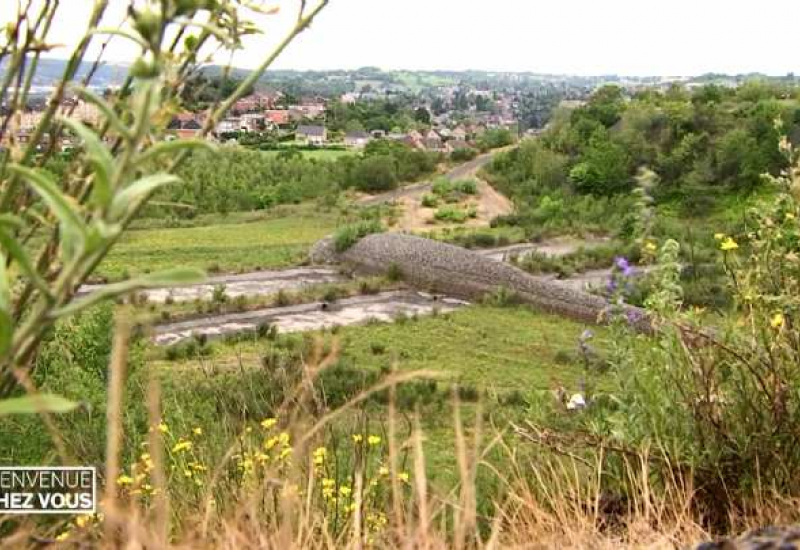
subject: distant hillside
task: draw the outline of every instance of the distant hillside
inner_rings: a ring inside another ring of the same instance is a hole
[[[47,59],[43,58],[39,60],[33,83],[34,88],[48,88],[53,86],[62,76],[66,66],[66,60],[58,59]],[[121,85],[128,71],[128,64],[107,64],[103,63],[97,70],[92,80],[92,85],[97,88]],[[92,64],[84,61],[79,68],[77,75],[77,80],[82,79],[91,70]],[[7,64],[4,60],[0,65],[0,74],[4,73]]]
[[[616,75],[583,76],[544,74],[529,72],[500,72],[475,70],[465,71],[419,71],[409,70],[387,71],[374,67],[365,67],[352,70],[299,71],[291,70],[269,70],[259,81],[258,87],[279,89],[297,94],[318,94],[328,96],[336,96],[347,92],[360,91],[365,87],[386,91],[417,93],[427,88],[447,86],[469,85],[481,89],[498,89],[535,87],[567,84],[571,86],[584,87],[590,90],[605,83],[644,85],[658,85],[674,79],[657,76],[623,77]],[[733,86],[752,79],[778,82],[795,81],[795,76],[791,74],[784,77],[772,77],[760,74],[730,75],[714,73],[697,76],[677,78],[673,80],[686,84],[722,83]],[[41,59],[33,83],[35,87],[44,88],[52,86],[61,78],[67,61],[59,59]],[[120,85],[124,80],[128,68],[128,64],[103,64],[97,71],[92,81],[93,86],[97,88]],[[216,64],[201,69],[206,75],[215,76],[222,74],[225,68]],[[234,68],[230,72],[231,78],[240,79],[250,73],[248,69]],[[78,72],[78,78],[85,76],[91,67],[91,63],[83,63]],[[0,63],[0,75],[4,72],[5,63]]]

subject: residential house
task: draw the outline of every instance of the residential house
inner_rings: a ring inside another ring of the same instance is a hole
[[[465,141],[467,137],[467,132],[464,126],[459,125],[452,131],[451,135],[452,139]]]
[[[312,125],[299,125],[295,133],[295,137],[296,141],[310,145],[321,146],[325,144],[327,136],[326,128],[324,126]]]
[[[274,108],[276,102],[280,95],[281,94],[277,93],[255,93],[236,101],[233,106],[233,111],[240,113],[250,113]]]
[[[240,116],[240,127],[242,131],[249,132],[258,132],[263,131],[266,127],[265,116],[261,113],[245,113]]]
[[[288,110],[277,110],[271,109],[264,112],[265,120],[275,126],[283,126],[289,124],[290,121],[289,112]]]
[[[451,150],[455,151],[461,149],[470,149],[471,147],[469,143],[464,140],[454,139],[447,142],[447,144]]]
[[[221,134],[238,132],[241,131],[241,119],[237,117],[228,117],[219,121],[216,126],[214,131],[218,136]]]
[[[170,133],[180,138],[194,138],[199,136],[202,132],[203,126],[196,116],[191,113],[180,113],[171,120],[167,128]]]
[[[300,119],[304,118],[311,119],[319,118],[325,114],[326,108],[323,102],[313,100],[306,100],[309,102],[303,102],[298,105],[290,105],[290,111],[294,113],[294,116]]]
[[[430,130],[426,135],[422,141],[423,146],[430,151],[441,152],[445,150],[444,142],[437,132]]]
[[[367,132],[363,131],[354,131],[350,132],[347,132],[344,138],[344,142],[347,147],[355,148],[359,149],[364,148],[371,139],[371,136]]]

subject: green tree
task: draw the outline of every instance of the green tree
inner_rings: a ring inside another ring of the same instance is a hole
[[[582,156],[582,160],[571,169],[569,176],[578,191],[599,195],[609,195],[630,189],[631,181],[629,166],[629,159],[624,149],[619,145],[611,140],[606,133],[598,132],[593,136],[588,148]]]
[[[430,125],[431,117],[430,113],[425,107],[420,107],[415,110],[414,116],[414,120],[424,125]]]

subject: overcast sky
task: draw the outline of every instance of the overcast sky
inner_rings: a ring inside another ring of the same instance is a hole
[[[800,51],[796,48],[800,9],[799,0],[429,0],[332,0],[310,31],[300,36],[275,66],[280,68],[305,69],[356,68],[369,65],[389,69],[474,69],[591,75],[615,73],[629,75],[691,75],[709,72],[741,73],[754,71],[780,75],[790,72],[800,73]],[[269,46],[286,30],[298,0],[276,0],[282,14],[259,20],[268,36],[248,41],[246,49],[235,57],[237,67],[254,67]],[[92,4],[91,0],[61,0],[66,7],[56,24],[57,41],[70,45],[76,41]],[[108,59],[130,61],[133,51],[119,43],[110,48]],[[111,0],[117,7],[114,17],[121,17],[123,0]],[[0,19],[10,17],[12,9],[0,9]],[[6,6],[13,0],[0,0]]]

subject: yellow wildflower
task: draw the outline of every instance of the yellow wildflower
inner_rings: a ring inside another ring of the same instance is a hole
[[[376,435],[370,435],[367,440],[369,445],[374,446],[379,445],[381,441],[381,437]]]
[[[279,455],[278,459],[281,460],[286,459],[292,452],[292,447],[288,447],[283,449]]]
[[[773,328],[779,328],[784,325],[785,319],[783,314],[779,312],[774,315],[771,319],[770,323]]]
[[[65,541],[69,538],[70,534],[70,532],[68,531],[64,531],[56,537],[55,541],[61,542]]]
[[[352,492],[351,488],[348,486],[344,485],[339,488],[339,490],[340,494],[344,497],[348,497]]]
[[[657,250],[657,246],[651,241],[647,241],[645,245],[645,250],[648,252],[652,253],[656,251]]]
[[[132,484],[134,480],[133,479],[133,478],[127,475],[123,474],[121,474],[117,479],[117,484],[121,486],[128,485]]]
[[[313,451],[312,455],[313,459],[313,463],[318,466],[323,464],[327,455],[327,451],[325,447],[319,447]]]
[[[278,437],[278,441],[283,445],[288,445],[290,440],[289,434],[286,432],[281,432]]]
[[[722,233],[715,233],[714,235],[714,239],[719,241],[725,238],[725,235]]]
[[[333,487],[335,484],[335,480],[331,478],[326,478],[322,479],[321,483],[323,487]]]
[[[162,421],[162,422],[159,423],[157,427],[158,431],[164,434],[169,432],[169,428],[168,428],[167,424]]]
[[[363,440],[363,436],[360,434],[353,434],[352,436],[353,442],[357,444],[362,442]]]
[[[273,427],[277,424],[277,419],[273,418],[268,418],[263,420],[262,420],[260,424],[264,429],[269,429]]]
[[[172,452],[175,453],[186,451],[192,449],[192,442],[187,440],[182,439],[172,448]]]
[[[724,251],[731,251],[737,249],[738,245],[731,237],[727,237],[720,245],[720,249]]]
[[[389,474],[389,470],[388,467],[384,466],[381,466],[378,471],[379,475],[383,476],[387,476]]]
[[[82,528],[86,526],[91,521],[91,517],[87,515],[79,515],[75,520],[75,525],[80,528]]]
[[[189,469],[184,469],[183,473],[185,477],[190,478],[191,478],[193,474],[191,470]]]
[[[786,220],[793,220],[795,219],[795,215],[793,213],[787,212],[785,215]]]
[[[278,439],[277,437],[273,437],[268,439],[264,442],[264,445],[265,449],[269,450],[273,448],[278,443]]]
[[[401,481],[406,482],[410,481],[409,480],[409,474],[406,472],[400,472],[398,475],[398,477]]]
[[[203,431],[201,427],[195,427],[193,430],[193,434],[197,436],[199,436],[203,434]]]

